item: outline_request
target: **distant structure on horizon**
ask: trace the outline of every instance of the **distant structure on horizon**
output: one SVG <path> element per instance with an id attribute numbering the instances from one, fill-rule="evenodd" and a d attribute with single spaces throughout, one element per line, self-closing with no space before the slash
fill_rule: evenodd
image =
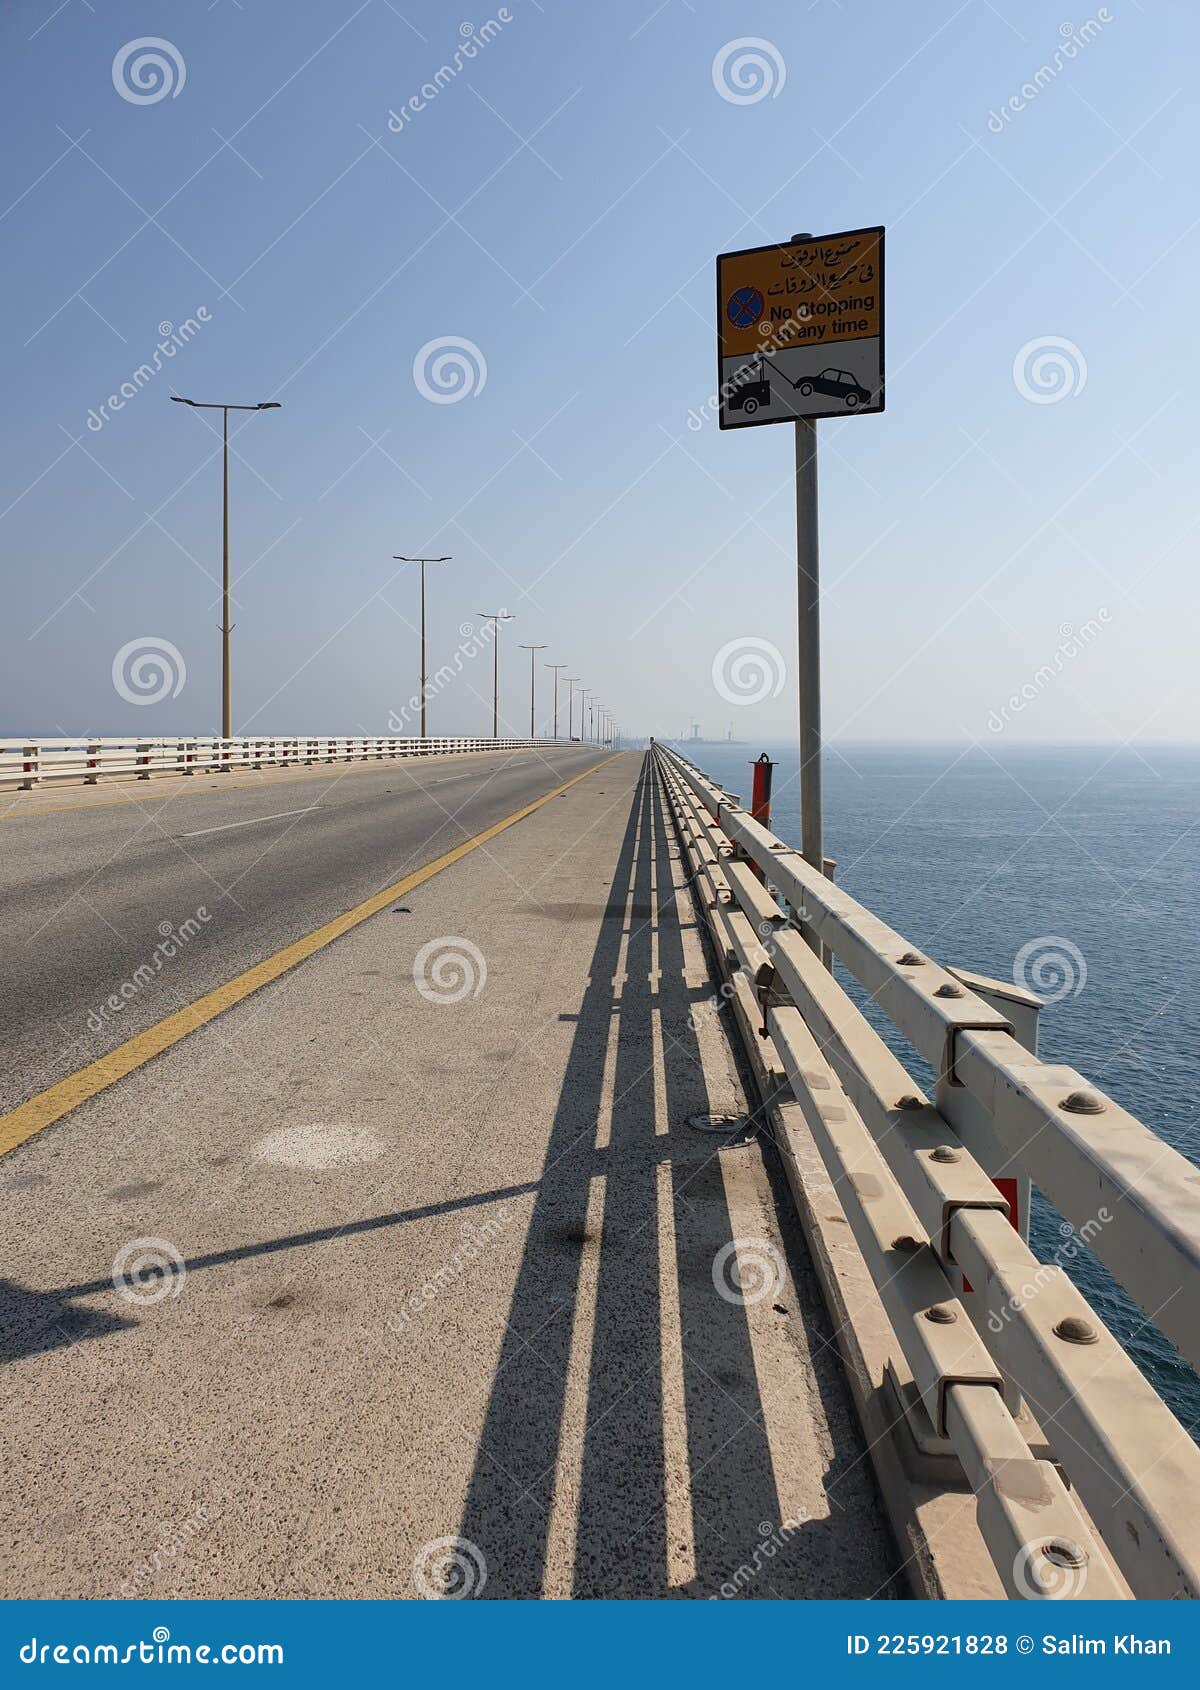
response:
<path id="1" fill-rule="evenodd" d="M 700 724 L 694 719 L 690 719 L 684 731 L 672 741 L 667 742 L 683 745 L 705 746 L 724 745 L 742 746 L 748 742 L 733 737 L 731 723 L 723 739 L 714 739 L 703 737 L 700 732 Z"/>

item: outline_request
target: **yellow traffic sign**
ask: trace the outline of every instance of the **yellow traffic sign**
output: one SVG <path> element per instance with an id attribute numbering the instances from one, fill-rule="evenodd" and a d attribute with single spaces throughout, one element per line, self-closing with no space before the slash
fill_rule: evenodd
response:
<path id="1" fill-rule="evenodd" d="M 718 361 L 721 428 L 728 428 L 883 410 L 883 288 L 884 228 L 874 227 L 721 254 L 717 260 Z"/>

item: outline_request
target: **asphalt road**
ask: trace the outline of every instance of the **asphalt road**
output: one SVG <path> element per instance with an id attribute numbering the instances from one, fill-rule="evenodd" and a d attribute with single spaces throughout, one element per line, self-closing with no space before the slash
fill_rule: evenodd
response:
<path id="1" fill-rule="evenodd" d="M 267 774 L 257 783 L 222 786 L 218 780 L 163 792 L 153 783 L 8 795 L 0 820 L 0 1036 L 5 1054 L 0 1110 L 13 1107 L 169 1014 L 602 760 L 594 747 L 573 746 L 547 751 L 519 751 Z"/>
<path id="2" fill-rule="evenodd" d="M 2 1365 L 0 1598 L 390 1598 L 442 1595 L 448 1558 L 486 1598 L 872 1597 L 890 1594 L 896 1564 L 836 1347 L 798 1227 L 758 1141 L 694 1131 L 696 1113 L 745 1118 L 751 1107 L 671 823 L 643 757 L 627 752 L 405 895 L 408 917 L 381 912 L 87 1100 L 0 1160 L 0 1361 Z M 343 781 L 343 815 L 301 817 L 296 846 L 273 849 L 236 892 L 259 888 L 286 933 L 305 903 L 299 872 L 331 878 L 308 893 L 309 921 L 420 853 L 419 794 L 386 793 Z M 166 813 L 210 871 L 247 869 L 246 828 L 202 829 L 298 806 L 322 781 L 239 798 L 185 799 Z M 479 793 L 482 774 L 433 788 L 464 765 L 414 771 L 442 798 L 468 787 L 463 827 L 570 773 L 568 752 L 553 776 L 514 757 L 507 796 Z M 472 990 L 415 962 L 427 942 L 454 934 L 472 949 Z M 261 934 L 232 939 L 234 908 L 202 939 L 224 968 Z M 126 866 L 107 892 L 111 914 L 144 883 Z M 187 857 L 156 843 L 168 887 Z M 408 815 L 419 843 L 399 838 Z"/>

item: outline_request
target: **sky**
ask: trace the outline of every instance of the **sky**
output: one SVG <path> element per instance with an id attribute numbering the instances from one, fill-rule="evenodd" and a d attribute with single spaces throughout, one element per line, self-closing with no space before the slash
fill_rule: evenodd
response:
<path id="1" fill-rule="evenodd" d="M 699 0 L 515 0 L 465 11 L 416 0 L 6 0 L 0 11 L 0 324 L 6 373 L 0 494 L 5 623 L 0 735 L 216 733 L 220 722 L 221 414 L 172 405 L 170 396 L 281 407 L 232 417 L 233 730 L 252 734 L 416 732 L 418 580 L 393 554 L 453 554 L 429 574 L 430 733 L 490 733 L 493 653 L 479 613 L 509 610 L 500 637 L 501 721 L 515 734 L 529 727 L 529 661 L 563 663 L 630 734 L 788 737 L 796 725 L 796 570 L 792 424 L 721 432 L 716 423 L 715 255 L 812 233 L 886 226 L 886 411 L 818 423 L 824 723 L 829 740 L 1146 743 L 1196 740 L 1199 347 L 1193 322 L 1200 251 L 1191 82 L 1200 36 L 1194 5 L 1122 0 L 1073 12 L 1027 0 L 764 0 L 745 9 Z M 550 731 L 550 673 L 538 668 L 537 725 Z"/>

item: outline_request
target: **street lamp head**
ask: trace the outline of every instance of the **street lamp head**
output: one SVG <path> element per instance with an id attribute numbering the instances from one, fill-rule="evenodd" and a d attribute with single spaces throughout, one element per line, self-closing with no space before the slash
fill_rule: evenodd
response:
<path id="1" fill-rule="evenodd" d="M 183 403 L 193 408 L 220 409 L 225 412 L 232 410 L 247 412 L 281 408 L 280 402 L 259 402 L 253 405 L 227 404 L 220 402 L 200 402 L 178 395 L 170 395 L 173 402 Z"/>

